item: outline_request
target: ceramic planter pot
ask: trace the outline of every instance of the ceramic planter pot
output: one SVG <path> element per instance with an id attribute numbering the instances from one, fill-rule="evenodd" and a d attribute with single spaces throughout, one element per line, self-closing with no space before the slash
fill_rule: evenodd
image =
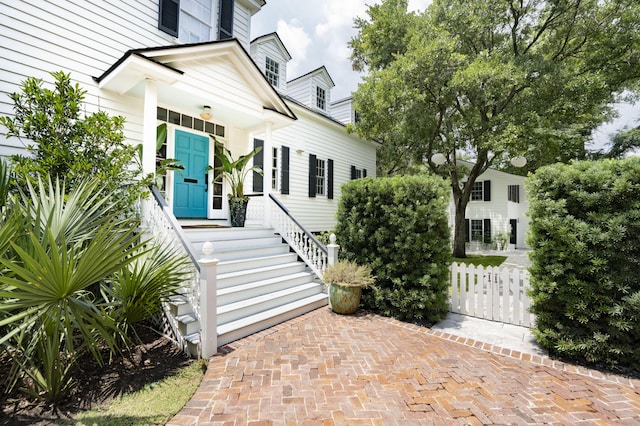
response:
<path id="1" fill-rule="evenodd" d="M 332 283 L 329 287 L 329 296 L 332 310 L 337 313 L 342 314 L 353 314 L 358 309 L 360 302 L 362 291 L 362 287 L 344 286 Z"/>
<path id="2" fill-rule="evenodd" d="M 248 200 L 247 198 L 233 198 L 229 197 L 229 205 L 231 225 L 233 227 L 244 227 L 246 218 L 246 212 L 247 208 Z"/>

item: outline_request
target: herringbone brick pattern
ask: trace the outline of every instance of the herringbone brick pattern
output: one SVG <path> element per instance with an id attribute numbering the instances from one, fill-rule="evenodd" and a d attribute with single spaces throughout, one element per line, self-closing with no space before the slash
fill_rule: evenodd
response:
<path id="1" fill-rule="evenodd" d="M 631 425 L 640 424 L 640 382 L 554 362 L 547 358 L 533 357 L 397 321 L 366 313 L 350 316 L 337 315 L 325 307 L 227 346 L 223 353 L 212 358 L 203 381 L 192 399 L 169 424 L 178 426 L 191 425 L 467 425 L 490 424 L 616 424 Z"/>

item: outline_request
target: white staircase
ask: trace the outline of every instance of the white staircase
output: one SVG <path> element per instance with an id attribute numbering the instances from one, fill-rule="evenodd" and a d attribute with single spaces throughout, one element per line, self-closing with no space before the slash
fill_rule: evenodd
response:
<path id="1" fill-rule="evenodd" d="M 213 244 L 215 258 L 219 259 L 217 281 L 217 330 L 219 346 L 244 337 L 328 304 L 324 286 L 309 269 L 271 228 L 242 228 L 224 228 L 218 229 L 196 228 L 184 229 L 184 233 L 197 253 L 201 253 L 203 244 L 208 241 Z M 186 340 L 194 345 L 198 343 L 200 326 L 187 297 L 175 296 L 170 302 L 171 312 L 179 324 L 180 331 Z"/>

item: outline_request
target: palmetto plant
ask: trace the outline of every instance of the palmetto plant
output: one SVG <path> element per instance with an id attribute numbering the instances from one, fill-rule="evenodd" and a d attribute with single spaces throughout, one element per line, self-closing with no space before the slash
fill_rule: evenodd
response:
<path id="1" fill-rule="evenodd" d="M 89 353 L 100 363 L 104 362 L 100 351 L 105 348 L 118 352 L 127 340 L 128 324 L 157 312 L 158 298 L 167 297 L 180 279 L 184 260 L 173 258 L 170 251 L 156 248 L 136 234 L 138 220 L 122 214 L 111 201 L 111 194 L 94 181 L 81 183 L 68 193 L 60 182 L 44 182 L 40 180 L 37 186 L 29 186 L 28 191 L 9 198 L 8 203 L 0 212 L 0 328 L 0 344 L 14 360 L 14 368 L 10 377 L 9 389 L 22 379 L 29 385 L 27 392 L 49 401 L 59 401 L 72 390 L 71 373 L 77 358 L 84 353 Z"/>

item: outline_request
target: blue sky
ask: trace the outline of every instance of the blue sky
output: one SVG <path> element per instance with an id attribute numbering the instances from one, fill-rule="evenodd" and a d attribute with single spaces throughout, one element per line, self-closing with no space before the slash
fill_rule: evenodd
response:
<path id="1" fill-rule="evenodd" d="M 325 0 L 314 2 L 295 0 L 267 0 L 267 4 L 252 18 L 251 39 L 272 32 L 277 32 L 292 57 L 292 61 L 288 63 L 288 81 L 324 65 L 330 74 L 336 85 L 332 90 L 331 96 L 333 101 L 350 96 L 351 92 L 356 90 L 362 75 L 352 70 L 349 58 L 351 52 L 346 43 L 357 34 L 352 24 L 355 17 L 366 17 L 367 4 L 381 3 L 379 0 Z M 610 123 L 604 124 L 594 134 L 595 148 L 601 147 L 608 142 L 609 135 L 626 126 L 630 128 L 640 125 L 640 104 L 633 106 L 622 103 L 616 105 L 619 112 L 619 118 Z M 423 11 L 432 0 L 409 0 L 409 10 Z"/>

